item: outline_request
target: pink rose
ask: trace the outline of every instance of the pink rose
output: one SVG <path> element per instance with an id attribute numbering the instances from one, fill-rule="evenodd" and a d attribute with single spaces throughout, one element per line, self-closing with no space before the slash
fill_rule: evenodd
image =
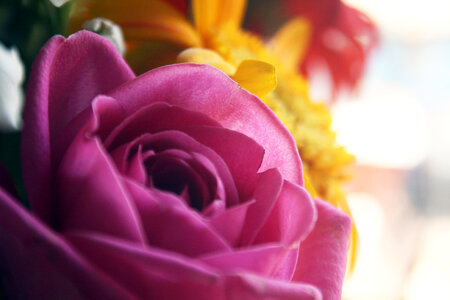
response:
<path id="1" fill-rule="evenodd" d="M 29 84 L 24 119 L 22 157 L 24 177 L 32 214 L 23 208 L 5 191 L 0 191 L 0 267 L 4 275 L 4 285 L 11 298 L 28 299 L 296 299 L 340 299 L 351 222 L 348 217 L 321 200 L 313 201 L 303 185 L 301 162 L 292 136 L 267 106 L 255 96 L 245 91 L 219 70 L 205 65 L 185 64 L 166 66 L 136 77 L 108 41 L 90 32 L 80 32 L 66 39 L 58 35 L 50 40 L 36 59 Z"/>

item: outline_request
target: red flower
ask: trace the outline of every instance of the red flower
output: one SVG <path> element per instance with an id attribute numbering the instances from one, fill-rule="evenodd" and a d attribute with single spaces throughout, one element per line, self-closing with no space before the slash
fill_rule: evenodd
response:
<path id="1" fill-rule="evenodd" d="M 333 93 L 344 87 L 354 88 L 356 84 L 363 74 L 370 52 L 378 44 L 378 34 L 375 24 L 364 14 L 356 9 L 346 5 L 341 0 L 318 0 L 314 1 L 306 0 L 285 0 L 283 7 L 289 16 L 293 16 L 306 18 L 312 24 L 312 33 L 310 45 L 306 52 L 305 58 L 300 62 L 300 69 L 305 75 L 310 76 L 312 71 L 321 63 L 325 63 L 329 71 L 333 81 Z"/>

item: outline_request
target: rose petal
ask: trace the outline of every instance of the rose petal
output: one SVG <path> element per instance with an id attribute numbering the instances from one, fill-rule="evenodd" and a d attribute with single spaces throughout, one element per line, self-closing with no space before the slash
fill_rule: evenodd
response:
<path id="1" fill-rule="evenodd" d="M 243 228 L 241 242 L 241 246 L 247 246 L 253 243 L 256 236 L 261 229 L 273 208 L 280 193 L 282 186 L 282 178 L 280 172 L 276 169 L 271 169 L 259 174 L 258 180 L 256 186 L 253 197 L 255 201 L 249 208 L 245 224 Z"/>
<path id="2" fill-rule="evenodd" d="M 269 245 L 259 246 L 249 248 L 239 249 L 235 251 L 226 253 L 218 253 L 206 255 L 199 258 L 200 261 L 223 272 L 229 272 L 244 271 L 270 277 L 278 265 L 278 264 L 282 262 L 288 251 L 284 246 L 275 244 L 267 244 Z"/>
<path id="3" fill-rule="evenodd" d="M 254 141 L 248 137 L 235 131 L 224 128 L 205 126 L 191 126 L 177 129 L 186 133 L 204 145 L 210 148 L 220 155 L 229 168 L 239 193 L 239 197 L 241 202 L 248 200 L 252 196 L 257 178 L 257 173 L 264 156 L 264 149 Z"/>
<path id="4" fill-rule="evenodd" d="M 112 155 L 121 168 L 118 169 L 123 169 L 127 158 L 133 147 L 138 144 L 142 145 L 144 151 L 152 150 L 157 153 L 169 149 L 180 149 L 195 156 L 197 161 L 203 164 L 205 168 L 212 170 L 213 167 L 217 173 L 217 180 L 223 183 L 223 189 L 225 189 L 227 207 L 239 203 L 239 199 L 236 187 L 227 165 L 219 155 L 207 147 L 204 146 L 188 135 L 180 131 L 170 130 L 169 130 L 152 134 L 145 134 L 137 138 L 133 141 L 118 148 L 112 151 Z M 212 168 L 208 167 L 210 164 Z"/>
<path id="5" fill-rule="evenodd" d="M 274 272 L 271 278 L 278 279 L 287 281 L 291 281 L 293 275 L 297 265 L 298 261 L 299 248 L 297 247 L 293 249 L 289 249 L 288 252 L 284 258 L 283 262 L 280 263 Z"/>
<path id="6" fill-rule="evenodd" d="M 278 167 L 284 178 L 294 183 L 303 185 L 301 163 L 295 142 L 287 129 L 268 107 L 255 96 L 242 89 L 226 75 L 214 67 L 187 63 L 167 66 L 153 70 L 119 87 L 109 94 L 121 103 L 126 112 L 131 114 L 149 103 L 163 102 L 205 114 L 225 127 L 239 132 L 251 138 L 263 147 L 266 151 L 260 171 Z"/>
<path id="7" fill-rule="evenodd" d="M 133 78 L 134 75 L 118 52 L 114 48 L 109 41 L 98 35 L 87 31 L 83 31 L 73 35 L 66 40 L 61 36 L 53 37 L 40 52 L 33 66 L 27 90 L 27 99 L 24 111 L 24 122 L 22 140 L 22 161 L 24 177 L 30 202 L 37 215 L 46 220 L 49 220 L 48 211 L 49 188 L 51 184 L 50 174 L 51 170 L 50 153 L 53 141 L 70 121 L 79 113 L 89 106 L 92 99 L 98 94 L 105 93 L 111 89 Z"/>
<path id="8" fill-rule="evenodd" d="M 60 46 L 64 41 L 63 36 L 55 36 L 47 42 L 35 60 L 31 72 L 27 90 L 26 101 L 23 116 L 24 122 L 22 130 L 22 165 L 23 175 L 27 192 L 28 198 L 33 209 L 37 215 L 47 221 L 51 218 L 48 213 L 48 199 L 50 199 L 51 166 L 50 159 L 50 141 L 48 111 L 48 104 L 50 77 L 50 71 L 53 60 Z"/>
<path id="9" fill-rule="evenodd" d="M 75 116 L 86 108 L 90 106 L 92 99 L 99 94 L 103 94 L 135 77 L 133 73 L 120 54 L 115 49 L 108 40 L 96 34 L 86 31 L 80 31 L 67 39 L 59 48 L 53 59 L 49 76 L 49 97 L 48 102 L 51 139 L 58 136 L 61 131 Z"/>
<path id="10" fill-rule="evenodd" d="M 192 260 L 186 257 L 151 247 L 142 247 L 132 243 L 126 243 L 117 239 L 91 233 L 73 232 L 65 235 L 82 253 L 139 299 L 165 299 L 208 300 L 212 299 L 223 300 L 243 299 L 250 300 L 271 300 L 276 299 L 285 300 L 322 299 L 319 291 L 313 285 L 273 280 L 241 272 L 227 275 L 220 275 L 219 270 L 211 268 L 201 262 Z"/>
<path id="11" fill-rule="evenodd" d="M 226 283 L 227 300 L 239 300 L 243 299 L 248 300 L 271 300 L 275 299 L 280 300 L 317 300 L 328 299 L 326 298 L 322 298 L 320 291 L 312 285 L 301 283 L 295 283 L 270 279 L 268 278 L 243 273 L 241 274 L 228 276 Z"/>
<path id="12" fill-rule="evenodd" d="M 183 201 L 172 194 L 154 190 L 149 190 L 142 187 L 132 181 L 128 180 L 127 187 L 135 202 L 142 220 L 149 244 L 153 246 L 177 252 L 189 256 L 197 256 L 206 253 L 218 251 L 223 252 L 232 251 L 227 242 L 206 223 L 197 212 L 185 205 Z"/>
<path id="13" fill-rule="evenodd" d="M 81 256 L 65 241 L 51 231 L 34 216 L 25 211 L 20 205 L 0 188 L 0 268 L 6 294 L 11 299 L 98 299 L 131 299 L 131 296 L 114 282 L 106 275 L 95 268 Z"/>
<path id="14" fill-rule="evenodd" d="M 92 233 L 75 232 L 66 234 L 67 238 L 87 257 L 132 293 L 139 299 L 188 299 L 197 300 L 224 299 L 221 295 L 219 277 L 208 267 L 183 256 L 151 247 L 141 247 L 132 243 L 126 243 L 121 240 Z"/>
<path id="15" fill-rule="evenodd" d="M 346 268 L 347 252 L 351 227 L 351 219 L 346 215 L 328 203 L 319 199 L 315 201 L 318 213 L 318 218 L 315 226 L 313 230 L 303 242 L 301 242 L 298 267 L 294 275 L 293 280 L 312 284 L 316 286 L 321 290 L 324 299 L 335 300 L 341 299 L 341 290 Z"/>
<path id="16" fill-rule="evenodd" d="M 216 199 L 202 211 L 202 214 L 203 216 L 211 218 L 217 215 L 226 211 L 226 207 L 225 202 L 223 199 Z"/>
<path id="17" fill-rule="evenodd" d="M 172 192 L 179 195 L 182 194 L 183 190 L 187 193 L 186 196 L 190 206 L 192 209 L 196 209 L 200 211 L 206 206 L 207 202 L 213 199 L 210 189 L 211 183 L 207 182 L 207 177 L 216 176 L 205 176 L 200 172 L 204 170 L 199 170 L 188 161 L 168 155 L 164 155 L 171 151 L 169 150 L 160 152 L 149 159 L 152 163 L 148 165 L 150 175 L 152 180 L 151 185 L 157 189 Z M 153 157 L 156 160 L 152 161 Z"/>
<path id="18" fill-rule="evenodd" d="M 54 208 L 57 213 L 57 224 L 66 230 L 80 229 L 97 231 L 144 243 L 145 239 L 141 223 L 133 203 L 122 185 L 118 172 L 115 168 L 102 147 L 98 138 L 92 137 L 88 130 L 93 125 L 87 124 L 85 128 L 81 131 L 67 151 L 60 165 L 56 178 L 57 201 Z"/>
<path id="19" fill-rule="evenodd" d="M 282 242 L 288 247 L 295 246 L 298 242 L 302 240 L 310 233 L 314 226 L 317 216 L 316 210 L 312 199 L 306 189 L 300 186 L 284 181 L 280 195 L 271 213 L 256 239 L 256 243 Z"/>
<path id="20" fill-rule="evenodd" d="M 126 176 L 130 178 L 143 185 L 145 185 L 147 181 L 147 174 L 143 164 L 143 158 L 141 146 L 139 146 L 139 148 L 136 154 L 132 157 L 130 161 L 126 172 Z"/>
<path id="21" fill-rule="evenodd" d="M 115 128 L 107 138 L 105 142 L 105 148 L 114 148 L 121 144 L 129 141 L 146 133 L 154 133 L 166 130 L 176 129 L 188 126 L 204 125 L 207 126 L 220 126 L 220 124 L 203 114 L 185 109 L 180 107 L 173 106 L 163 102 L 157 102 L 150 105 L 146 105 L 130 115 L 119 125 Z"/>
<path id="22" fill-rule="evenodd" d="M 246 220 L 247 213 L 249 208 L 254 202 L 254 201 L 248 201 L 242 204 L 229 208 L 224 211 L 213 216 L 209 221 L 211 225 L 221 236 L 225 238 L 232 247 L 237 247 L 240 241 L 244 224 Z"/>
<path id="23" fill-rule="evenodd" d="M 92 105 L 79 114 L 68 124 L 64 130 L 54 142 L 52 149 L 52 172 L 56 171 L 63 156 L 72 142 L 79 132 L 87 122 L 91 122 L 89 130 L 93 135 L 94 133 L 102 139 L 113 128 L 124 119 L 124 112 L 120 104 L 114 99 L 110 97 L 102 95 L 99 95 L 92 100 Z"/>

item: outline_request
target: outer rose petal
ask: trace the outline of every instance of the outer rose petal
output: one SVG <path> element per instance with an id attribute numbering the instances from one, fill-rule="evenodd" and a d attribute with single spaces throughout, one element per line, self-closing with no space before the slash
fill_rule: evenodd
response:
<path id="1" fill-rule="evenodd" d="M 175 299 L 198 300 L 225 299 L 220 296 L 219 276 L 210 268 L 181 255 L 148 246 L 144 248 L 132 243 L 125 243 L 121 240 L 109 237 L 87 233 L 73 233 L 66 236 L 81 252 L 139 299 L 153 299 L 170 300 Z"/>
<path id="2" fill-rule="evenodd" d="M 330 204 L 324 201 L 317 199 L 316 204 L 318 212 L 318 219 L 313 230 L 304 241 L 300 244 L 300 253 L 298 261 L 298 267 L 292 280 L 296 281 L 309 283 L 317 287 L 323 293 L 323 299 L 330 300 L 337 300 L 341 299 L 341 289 L 346 267 L 347 251 L 351 226 L 351 219 L 346 215 L 335 208 Z"/>
<path id="3" fill-rule="evenodd" d="M 248 300 L 319 300 L 326 299 L 328 298 L 322 298 L 320 291 L 312 285 L 301 283 L 297 283 L 275 280 L 248 274 L 238 274 L 240 275 L 228 276 L 226 285 L 227 300 L 239 300 L 243 299 Z"/>
<path id="4" fill-rule="evenodd" d="M 283 178 L 297 184 L 303 185 L 303 179 L 300 159 L 294 139 L 287 129 L 268 107 L 255 96 L 240 88 L 239 85 L 218 69 L 207 65 L 200 65 L 187 63 L 165 66 L 151 71 L 119 87 L 108 94 L 120 102 L 126 112 L 130 114 L 151 103 L 160 101 L 205 114 L 227 128 L 244 134 L 253 139 L 266 150 L 260 171 L 264 171 L 271 168 L 279 168 Z"/>
<path id="5" fill-rule="evenodd" d="M 153 299 L 170 300 L 174 299 L 199 300 L 274 300 L 291 300 L 322 299 L 320 293 L 315 287 L 308 284 L 273 280 L 245 273 L 232 273 L 228 272 L 222 273 L 223 270 L 212 268 L 202 263 L 177 254 L 150 247 L 143 248 L 131 243 L 124 243 L 120 240 L 104 236 L 81 232 L 65 235 L 69 240 L 85 255 L 98 266 L 106 272 L 131 293 L 140 299 Z"/>
<path id="6" fill-rule="evenodd" d="M 256 239 L 256 243 L 262 243 L 279 242 L 283 243 L 288 247 L 296 246 L 301 241 L 310 233 L 314 226 L 317 216 L 316 210 L 313 201 L 305 188 L 293 184 L 285 180 L 281 192 L 271 213 Z"/>
<path id="7" fill-rule="evenodd" d="M 69 245 L 66 241 L 55 234 L 33 216 L 26 211 L 14 200 L 0 188 L 0 271 L 0 277 L 3 281 L 6 293 L 13 299 L 100 299 L 131 299 L 130 295 L 104 274 L 92 266 Z"/>
<path id="8" fill-rule="evenodd" d="M 54 36 L 42 49 L 33 66 L 27 91 L 27 99 L 24 111 L 24 119 L 22 151 L 23 172 L 29 198 L 32 206 L 37 215 L 47 221 L 49 217 L 49 189 L 51 185 L 51 165 L 50 154 L 54 140 L 69 122 L 79 113 L 89 106 L 94 96 L 104 93 L 133 78 L 134 75 L 119 53 L 115 50 L 111 43 L 99 35 L 84 30 L 71 36 L 66 40 L 61 36 Z"/>
<path id="9" fill-rule="evenodd" d="M 53 209 L 56 213 L 57 223 L 63 230 L 70 230 L 79 229 L 97 231 L 114 235 L 133 241 L 144 243 L 145 239 L 140 219 L 133 202 L 127 193 L 117 170 L 101 145 L 98 138 L 93 138 L 89 129 L 90 121 L 79 133 L 65 154 L 62 160 L 55 179 L 56 189 L 56 197 L 58 201 Z"/>
<path id="10" fill-rule="evenodd" d="M 208 265 L 224 271 L 230 272 L 238 270 L 243 270 L 263 276 L 270 277 L 274 272 L 278 266 L 278 263 L 287 255 L 289 250 L 282 245 L 276 244 L 267 244 L 259 246 L 238 249 L 232 252 L 224 253 L 215 253 L 199 257 L 199 260 Z"/>

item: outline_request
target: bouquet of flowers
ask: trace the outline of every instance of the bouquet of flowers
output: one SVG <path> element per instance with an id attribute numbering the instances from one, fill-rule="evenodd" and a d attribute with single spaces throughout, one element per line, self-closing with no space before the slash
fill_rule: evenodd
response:
<path id="1" fill-rule="evenodd" d="M 21 119 L 23 67 L 18 63 L 20 71 L 5 72 L 12 83 L 4 89 L 2 84 L 0 124 L 9 130 L 21 128 L 21 132 L 2 134 L 0 176 L 0 286 L 6 299 L 340 299 L 348 255 L 353 260 L 358 239 L 342 186 L 348 179 L 353 157 L 336 143 L 328 107 L 309 98 L 307 80 L 297 68 L 311 50 L 311 22 L 297 18 L 284 27 L 266 44 L 258 35 L 240 28 L 247 1 L 128 1 L 76 0 L 44 2 L 48 10 L 39 20 L 53 17 L 53 22 L 41 37 L 49 38 L 37 55 L 30 50 L 30 62 L 24 61 L 27 68 L 25 106 Z M 19 59 L 13 49 L 13 59 L 4 59 L 10 50 L 0 56 L 10 70 Z M 16 33 L 7 43 L 29 40 Z M 65 31 L 67 23 L 70 35 L 66 38 L 52 33 Z M 16 46 L 24 53 L 25 42 Z"/>

